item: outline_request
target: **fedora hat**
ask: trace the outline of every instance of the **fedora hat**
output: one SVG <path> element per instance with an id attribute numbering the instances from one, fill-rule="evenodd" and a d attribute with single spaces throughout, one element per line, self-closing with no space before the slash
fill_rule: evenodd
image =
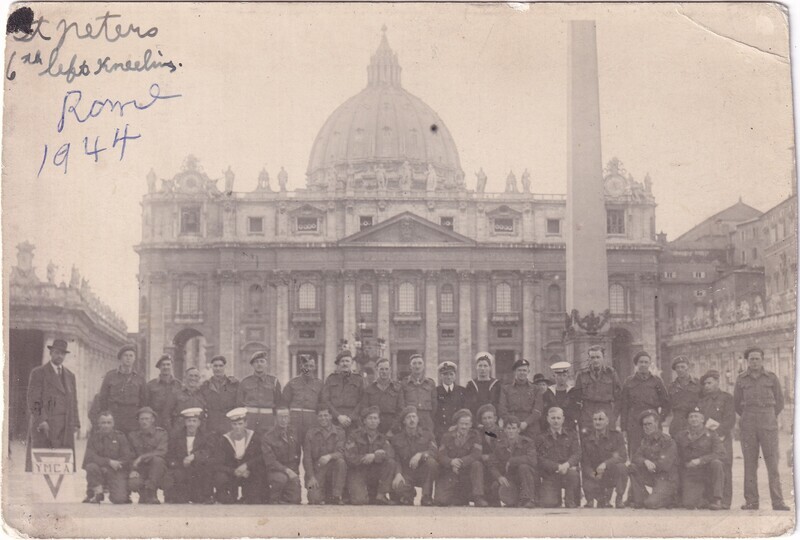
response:
<path id="1" fill-rule="evenodd" d="M 55 339 L 52 345 L 48 345 L 48 350 L 57 350 L 67 354 L 71 352 L 67 348 L 67 344 L 66 340 L 60 339 Z"/>

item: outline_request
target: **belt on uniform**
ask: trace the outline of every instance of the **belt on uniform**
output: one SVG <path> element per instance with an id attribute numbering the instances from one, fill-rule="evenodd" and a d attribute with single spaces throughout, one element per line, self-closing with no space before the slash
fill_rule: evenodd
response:
<path id="1" fill-rule="evenodd" d="M 273 409 L 271 408 L 246 407 L 247 413 L 262 414 L 273 414 Z"/>
<path id="2" fill-rule="evenodd" d="M 752 405 L 744 405 L 743 410 L 744 413 L 749 412 L 765 412 L 774 411 L 774 405 L 766 405 L 762 406 Z"/>
<path id="3" fill-rule="evenodd" d="M 305 412 L 316 413 L 316 411 L 312 409 L 300 408 L 290 408 L 290 411 L 299 412 Z"/>

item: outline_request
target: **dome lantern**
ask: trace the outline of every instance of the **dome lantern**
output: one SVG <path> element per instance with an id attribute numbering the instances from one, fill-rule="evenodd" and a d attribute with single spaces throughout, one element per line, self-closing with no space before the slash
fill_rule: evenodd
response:
<path id="1" fill-rule="evenodd" d="M 386 25 L 382 25 L 382 37 L 378 48 L 371 58 L 371 62 L 367 68 L 368 76 L 368 85 L 373 86 L 378 85 L 401 86 L 401 73 L 402 69 L 399 64 L 397 55 L 389 46 L 386 34 L 387 29 Z"/>

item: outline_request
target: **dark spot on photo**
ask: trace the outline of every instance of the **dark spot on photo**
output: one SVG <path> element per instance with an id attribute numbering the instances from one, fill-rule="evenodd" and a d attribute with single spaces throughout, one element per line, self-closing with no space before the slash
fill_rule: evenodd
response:
<path id="1" fill-rule="evenodd" d="M 32 26 L 34 18 L 34 13 L 32 9 L 28 7 L 21 7 L 13 12 L 9 17 L 7 21 L 7 34 L 18 32 L 22 32 L 26 34 L 32 34 L 33 32 Z"/>
<path id="2" fill-rule="evenodd" d="M 438 125 L 436 124 L 432 124 L 430 127 L 431 132 L 435 134 L 436 133 L 438 132 Z"/>

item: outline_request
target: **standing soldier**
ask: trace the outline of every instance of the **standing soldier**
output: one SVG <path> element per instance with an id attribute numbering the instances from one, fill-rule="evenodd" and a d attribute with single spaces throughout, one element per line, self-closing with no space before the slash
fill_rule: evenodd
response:
<path id="1" fill-rule="evenodd" d="M 691 376 L 689 372 L 690 366 L 688 359 L 682 356 L 674 358 L 672 365 L 672 369 L 676 372 L 676 377 L 670 384 L 668 388 L 669 398 L 672 410 L 672 419 L 669 426 L 669 432 L 673 439 L 681 431 L 686 428 L 686 421 L 688 412 L 697 406 L 699 399 L 701 387 L 698 380 Z"/>
<path id="2" fill-rule="evenodd" d="M 620 509 L 625 508 L 623 497 L 627 488 L 628 480 L 628 474 L 626 466 L 627 456 L 623 434 L 609 426 L 609 421 L 605 411 L 601 410 L 595 413 L 593 417 L 594 430 L 582 436 L 581 441 L 582 453 L 581 464 L 583 483 L 583 489 L 586 499 L 586 507 L 593 508 L 596 500 L 598 508 L 609 508 L 612 491 L 616 491 L 615 508 Z"/>
<path id="3" fill-rule="evenodd" d="M 417 410 L 419 421 L 419 425 L 423 428 L 434 432 L 433 416 L 437 401 L 436 382 L 425 376 L 425 362 L 421 354 L 414 354 L 409 358 L 410 375 L 402 382 L 403 406 L 414 406 Z"/>
<path id="4" fill-rule="evenodd" d="M 303 460 L 305 475 L 305 481 L 309 504 L 316 505 L 324 503 L 338 505 L 343 505 L 342 496 L 346 479 L 347 468 L 344 456 L 346 439 L 344 431 L 341 427 L 333 425 L 331 412 L 321 405 L 317 414 L 318 426 L 310 428 L 307 432 L 303 448 Z"/>
<path id="5" fill-rule="evenodd" d="M 204 396 L 200 389 L 200 381 L 201 375 L 199 369 L 195 367 L 190 367 L 185 372 L 184 382 L 183 386 L 175 395 L 174 419 L 172 423 L 179 431 L 183 427 L 181 421 L 182 411 L 189 409 L 199 408 L 203 411 L 203 421 L 207 405 Z"/>
<path id="6" fill-rule="evenodd" d="M 446 361 L 440 364 L 438 370 L 441 383 L 436 389 L 437 401 L 435 408 L 434 425 L 437 441 L 440 441 L 442 434 L 450 428 L 453 415 L 458 411 L 466 407 L 466 392 L 464 388 L 455 383 L 457 366 L 454 362 Z"/>
<path id="7" fill-rule="evenodd" d="M 632 455 L 628 471 L 631 484 L 631 507 L 636 508 L 659 509 L 667 507 L 671 504 L 676 493 L 678 484 L 677 447 L 674 440 L 668 435 L 662 432 L 659 414 L 655 411 L 644 411 L 639 416 L 644 436 L 636 453 Z M 648 494 L 646 486 L 652 486 L 652 492 Z"/>
<path id="8" fill-rule="evenodd" d="M 616 426 L 618 402 L 621 392 L 621 385 L 616 372 L 611 366 L 605 365 L 604 355 L 605 351 L 603 347 L 596 345 L 588 349 L 589 365 L 578 373 L 575 384 L 575 388 L 581 404 L 581 415 L 579 425 L 581 432 L 590 432 L 593 428 L 592 417 L 597 410 L 605 410 L 611 426 Z"/>
<path id="9" fill-rule="evenodd" d="M 763 368 L 763 352 L 760 348 L 754 347 L 746 350 L 744 354 L 748 367 L 746 371 L 738 376 L 733 395 L 735 409 L 740 418 L 741 443 L 745 469 L 744 493 L 746 502 L 741 509 L 752 510 L 759 508 L 759 499 L 757 477 L 759 446 L 768 472 L 770 494 L 773 509 L 783 511 L 789 510 L 783 498 L 778 467 L 779 454 L 778 439 L 778 417 L 784 406 L 782 391 L 777 376 Z"/>
<path id="10" fill-rule="evenodd" d="M 639 414 L 646 410 L 654 410 L 658 412 L 662 421 L 666 420 L 670 411 L 670 400 L 665 386 L 661 378 L 652 374 L 650 370 L 651 358 L 649 354 L 643 351 L 635 355 L 633 361 L 636 371 L 624 381 L 620 403 L 620 409 L 621 427 L 627 436 L 629 454 L 633 455 L 638 448 L 642 437 L 641 425 L 638 420 Z"/>
<path id="11" fill-rule="evenodd" d="M 543 397 L 544 406 L 541 424 L 542 431 L 548 429 L 547 420 L 547 411 L 554 406 L 561 408 L 564 412 L 564 429 L 571 430 L 577 430 L 578 421 L 580 414 L 580 409 L 577 393 L 574 388 L 569 382 L 569 372 L 572 365 L 568 362 L 563 361 L 552 364 L 550 368 L 554 375 L 555 381 L 555 385 L 549 386 Z"/>
<path id="12" fill-rule="evenodd" d="M 418 417 L 415 407 L 407 406 L 401 412 L 399 419 L 402 426 L 390 439 L 395 455 L 395 459 L 398 464 L 398 469 L 392 484 L 393 489 L 400 497 L 400 504 L 407 505 L 413 505 L 416 493 L 415 486 L 420 486 L 422 490 L 421 506 L 429 506 L 433 505 L 433 486 L 438 473 L 438 464 L 436 460 L 437 448 L 434 436 L 430 431 L 423 429 L 418 425 Z"/>
<path id="13" fill-rule="evenodd" d="M 402 407 L 402 390 L 400 384 L 391 378 L 391 365 L 389 359 L 381 358 L 376 364 L 378 376 L 376 380 L 365 387 L 359 406 L 359 411 L 372 406 L 377 406 L 380 411 L 380 423 L 378 430 L 385 435 L 391 430 L 396 430 L 397 416 Z"/>
<path id="14" fill-rule="evenodd" d="M 392 480 L 396 466 L 391 445 L 386 437 L 377 430 L 380 420 L 378 407 L 372 406 L 361 411 L 362 426 L 351 431 L 348 436 L 345 448 L 345 455 L 348 465 L 348 477 L 347 481 L 350 498 L 350 502 L 355 505 L 366 505 L 372 501 L 376 504 L 383 505 L 391 505 L 395 504 L 393 500 L 389 498 Z"/>
<path id="15" fill-rule="evenodd" d="M 469 408 L 477 420 L 479 420 L 478 409 L 485 404 L 491 404 L 496 408 L 499 404 L 501 385 L 498 379 L 491 377 L 491 372 L 494 359 L 493 355 L 487 352 L 480 352 L 475 356 L 475 361 L 477 377 L 468 381 L 465 387 L 466 393 L 467 408 Z"/>
<path id="16" fill-rule="evenodd" d="M 184 425 L 176 424 L 169 438 L 167 454 L 167 460 L 169 468 L 169 485 L 164 494 L 166 503 L 200 503 L 209 504 L 213 503 L 211 479 L 211 461 L 214 454 L 213 441 L 214 436 L 202 428 L 203 408 L 196 407 L 182 410 L 181 415 Z"/>
<path id="17" fill-rule="evenodd" d="M 725 452 L 725 457 L 723 461 L 724 475 L 724 481 L 722 499 L 722 507 L 727 510 L 731 508 L 732 494 L 732 447 L 732 431 L 735 425 L 736 417 L 732 395 L 719 389 L 719 372 L 715 370 L 709 370 L 699 379 L 702 387 L 701 397 L 698 406 L 706 418 L 706 428 L 716 433 L 722 442 Z"/>
<path id="18" fill-rule="evenodd" d="M 261 446 L 269 487 L 269 504 L 301 504 L 301 487 L 299 473 L 299 469 L 301 453 L 301 445 L 293 429 L 290 425 L 290 416 L 288 408 L 280 405 L 276 410 L 276 425 L 262 436 Z"/>
<path id="19" fill-rule="evenodd" d="M 497 489 L 499 499 L 508 507 L 518 506 L 528 508 L 536 508 L 536 498 L 534 478 L 537 464 L 537 456 L 534 441 L 526 437 L 520 435 L 519 420 L 515 415 L 504 418 L 504 437 L 495 446 L 489 465 L 490 474 L 494 481 L 493 490 Z"/>
<path id="20" fill-rule="evenodd" d="M 498 411 L 500 419 L 510 416 L 516 416 L 520 421 L 520 430 L 521 434 L 533 439 L 540 431 L 540 420 L 544 406 L 543 401 L 543 392 L 532 383 L 528 378 L 530 362 L 525 359 L 519 359 L 513 365 L 514 380 L 510 383 L 502 386 Z"/>
<path id="21" fill-rule="evenodd" d="M 230 422 L 225 414 L 236 407 L 237 394 L 239 382 L 234 377 L 225 375 L 226 357 L 217 355 L 211 361 L 212 376 L 201 385 L 201 392 L 206 404 L 207 419 L 206 424 L 208 432 L 221 435 L 227 432 L 230 428 Z"/>
<path id="22" fill-rule="evenodd" d="M 139 502 L 143 504 L 160 504 L 157 494 L 158 489 L 164 488 L 167 471 L 166 455 L 168 448 L 168 434 L 166 430 L 155 425 L 156 419 L 156 413 L 149 407 L 143 407 L 137 411 L 137 420 L 139 424 L 139 429 L 130 433 L 128 437 L 133 451 L 134 456 L 129 477 L 129 490 L 139 492 Z"/>
<path id="23" fill-rule="evenodd" d="M 254 370 L 253 374 L 246 377 L 240 382 L 237 393 L 237 405 L 247 409 L 247 427 L 256 433 L 257 441 L 260 442 L 260 437 L 274 425 L 274 417 L 275 407 L 281 403 L 281 385 L 277 378 L 267 373 L 268 361 L 266 351 L 260 351 L 253 354 L 250 359 L 250 363 Z"/>
<path id="24" fill-rule="evenodd" d="M 214 469 L 213 483 L 216 493 L 216 500 L 224 504 L 230 504 L 239 502 L 238 491 L 242 487 L 242 495 L 241 502 L 248 504 L 259 504 L 263 502 L 266 489 L 266 482 L 260 442 L 257 438 L 254 431 L 246 427 L 247 408 L 241 407 L 229 411 L 226 415 L 230 421 L 231 429 L 220 438 L 217 447 L 216 463 Z"/>
<path id="25" fill-rule="evenodd" d="M 95 409 L 99 411 L 109 410 L 114 417 L 117 428 L 127 435 L 139 428 L 137 413 L 147 402 L 147 391 L 145 379 L 135 371 L 134 366 L 136 359 L 136 349 L 134 345 L 125 345 L 119 351 L 117 356 L 120 363 L 118 368 L 107 373 L 104 378 L 97 398 Z"/>
<path id="26" fill-rule="evenodd" d="M 74 467 L 74 441 L 75 433 L 80 427 L 77 404 L 75 375 L 63 365 L 66 355 L 70 352 L 64 339 L 56 339 L 48 348 L 50 352 L 50 362 L 44 365 L 35 367 L 30 374 L 27 392 L 27 403 L 30 416 L 26 463 L 26 471 L 30 472 L 32 468 L 31 448 L 64 448 L 73 450 L 73 469 Z"/>
<path id="27" fill-rule="evenodd" d="M 338 354 L 335 361 L 337 371 L 329 375 L 324 384 L 322 392 L 322 405 L 330 410 L 336 424 L 344 428 L 346 432 L 357 427 L 357 409 L 363 393 L 363 378 L 352 372 L 352 354 L 346 350 Z"/>
<path id="28" fill-rule="evenodd" d="M 561 507 L 563 489 L 566 508 L 578 508 L 578 503 L 580 478 L 578 471 L 578 467 L 581 457 L 581 450 L 577 433 L 563 429 L 564 413 L 559 407 L 552 407 L 548 412 L 549 430 L 539 434 L 535 440 L 538 462 L 538 471 L 541 478 L 541 484 L 539 496 L 539 502 L 541 506 L 546 508 Z"/>
<path id="29" fill-rule="evenodd" d="M 155 365 L 159 372 L 159 376 L 147 382 L 147 394 L 148 400 L 147 405 L 151 407 L 157 414 L 157 425 L 165 429 L 169 432 L 171 431 L 172 422 L 175 405 L 175 395 L 182 389 L 182 382 L 173 376 L 172 365 L 172 360 L 169 355 L 165 354 L 159 358 Z"/>
<path id="30" fill-rule="evenodd" d="M 725 453 L 723 445 L 715 433 L 705 428 L 705 417 L 699 408 L 695 407 L 688 415 L 686 429 L 678 433 L 676 440 L 680 466 L 682 470 L 681 479 L 682 506 L 687 509 L 706 508 L 712 510 L 719 510 L 723 508 L 721 503 L 724 480 L 723 463 Z M 710 505 L 705 495 L 710 494 Z"/>
<path id="31" fill-rule="evenodd" d="M 323 383 L 316 375 L 316 359 L 304 354 L 301 358 L 301 375 L 295 377 L 288 382 L 284 388 L 282 394 L 283 404 L 289 408 L 291 423 L 301 444 L 305 441 L 305 437 L 307 430 L 318 425 L 317 412 Z"/>
<path id="32" fill-rule="evenodd" d="M 84 503 L 101 503 L 104 499 L 104 488 L 108 490 L 110 497 L 110 501 L 114 504 L 121 504 L 130 503 L 127 483 L 128 475 L 128 469 L 133 459 L 133 454 L 126 436 L 121 432 L 114 429 L 114 418 L 108 411 L 103 411 L 97 417 L 97 428 L 92 431 L 87 441 L 83 464 L 83 468 L 86 472 L 87 484 L 87 494 Z"/>
<path id="33" fill-rule="evenodd" d="M 484 466 L 481 460 L 481 438 L 477 431 L 473 429 L 472 413 L 466 408 L 456 412 L 452 419 L 455 429 L 445 432 L 438 450 L 439 476 L 436 482 L 435 501 L 436 506 L 468 505 L 470 495 L 476 507 L 488 507 L 484 492 Z"/>

